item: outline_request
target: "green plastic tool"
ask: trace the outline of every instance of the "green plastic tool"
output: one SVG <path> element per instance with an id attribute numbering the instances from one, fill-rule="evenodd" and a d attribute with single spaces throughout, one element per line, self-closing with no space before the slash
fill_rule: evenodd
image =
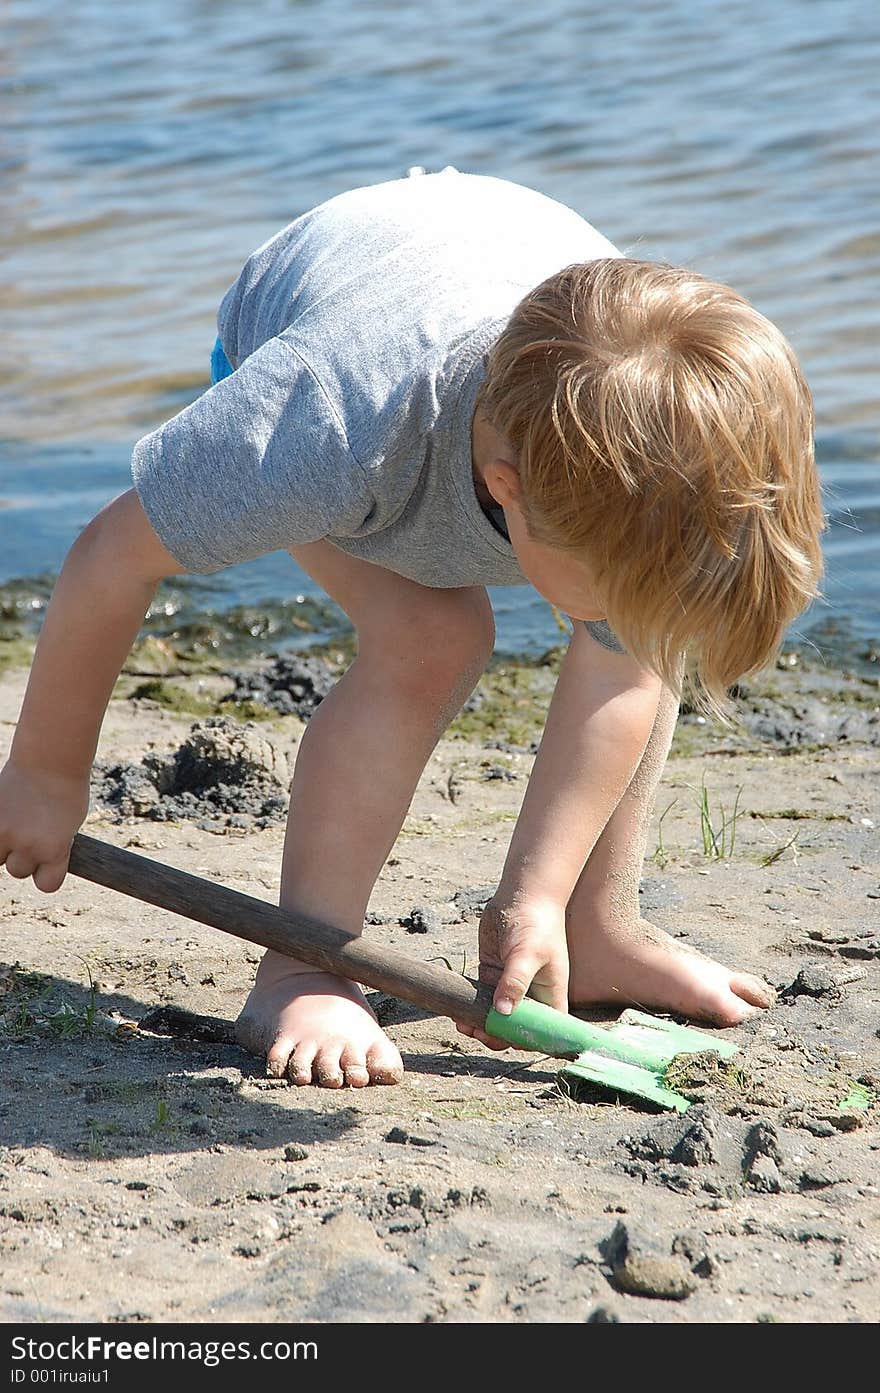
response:
<path id="1" fill-rule="evenodd" d="M 672 1059 L 682 1053 L 695 1053 L 711 1050 L 726 1060 L 738 1052 L 737 1045 L 704 1032 L 627 1009 L 611 1027 L 601 1027 L 564 1014 L 527 998 L 507 1017 L 491 1009 L 486 1018 L 486 1031 L 524 1049 L 539 1050 L 554 1057 L 575 1056 L 562 1070 L 563 1075 L 584 1080 L 624 1094 L 641 1097 L 666 1108 L 684 1112 L 690 1106 L 687 1099 L 665 1085 L 665 1072 Z"/>
<path id="2" fill-rule="evenodd" d="M 688 1108 L 688 1100 L 665 1085 L 665 1069 L 676 1055 L 710 1050 L 727 1059 L 738 1051 L 736 1046 L 715 1036 L 629 1009 L 610 1027 L 599 1027 L 526 998 L 506 1017 L 493 1010 L 491 989 L 453 971 L 413 959 L 391 947 L 379 948 L 340 930 L 79 833 L 74 839 L 68 868 L 75 875 L 258 944 L 303 959 L 314 966 L 395 995 L 458 1022 L 472 1024 L 520 1048 L 570 1060 L 562 1073 L 681 1112 Z"/>

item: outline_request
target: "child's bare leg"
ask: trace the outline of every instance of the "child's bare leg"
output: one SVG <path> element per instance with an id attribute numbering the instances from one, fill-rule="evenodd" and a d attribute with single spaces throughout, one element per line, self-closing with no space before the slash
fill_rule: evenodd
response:
<path id="1" fill-rule="evenodd" d="M 653 802 L 675 726 L 678 701 L 664 688 L 650 741 L 628 789 L 615 810 L 580 877 L 567 909 L 567 922 L 570 962 L 570 999 L 572 1006 L 611 1002 L 621 1005 L 663 1009 L 729 1027 L 773 1003 L 774 993 L 766 983 L 750 974 L 732 971 L 676 941 L 640 917 L 639 888 Z"/>
<path id="2" fill-rule="evenodd" d="M 488 597 L 480 587 L 444 591 L 430 590 L 319 542 L 295 549 L 294 557 L 348 613 L 358 632 L 358 657 L 311 718 L 297 755 L 283 859 L 280 904 L 359 934 L 371 891 L 403 822 L 420 775 L 442 731 L 471 690 L 491 654 L 494 632 Z M 299 1084 L 315 1083 L 328 1087 L 396 1082 L 403 1072 L 399 1053 L 378 1026 L 357 985 L 271 951 L 262 959 L 253 990 L 237 1024 L 238 1039 L 250 1050 L 266 1054 L 269 1071 Z"/>

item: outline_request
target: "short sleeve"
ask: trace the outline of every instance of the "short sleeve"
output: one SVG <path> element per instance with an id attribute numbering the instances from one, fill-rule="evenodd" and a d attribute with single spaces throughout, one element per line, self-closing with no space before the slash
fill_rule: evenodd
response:
<path id="1" fill-rule="evenodd" d="M 605 619 L 604 620 L 583 621 L 585 627 L 593 639 L 607 650 L 623 654 L 627 652 Z"/>
<path id="2" fill-rule="evenodd" d="M 246 359 L 238 369 L 134 447 L 132 479 L 149 520 L 168 551 L 190 573 L 207 573 L 281 548 L 357 531 L 372 510 L 373 502 L 367 476 L 351 452 L 340 415 L 307 362 L 286 339 L 273 338 Z"/>

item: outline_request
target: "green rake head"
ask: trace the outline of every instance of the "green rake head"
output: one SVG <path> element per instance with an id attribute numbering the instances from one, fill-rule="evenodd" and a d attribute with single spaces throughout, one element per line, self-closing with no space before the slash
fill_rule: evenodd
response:
<path id="1" fill-rule="evenodd" d="M 486 1018 L 486 1031 L 519 1047 L 558 1057 L 574 1057 L 562 1070 L 563 1076 L 579 1079 L 621 1093 L 645 1099 L 662 1107 L 684 1113 L 690 1101 L 664 1084 L 667 1066 L 679 1054 L 713 1051 L 726 1060 L 738 1052 L 737 1046 L 714 1035 L 670 1022 L 633 1010 L 626 1010 L 617 1022 L 608 1028 L 591 1024 L 526 998 L 508 1016 L 491 1009 Z"/>

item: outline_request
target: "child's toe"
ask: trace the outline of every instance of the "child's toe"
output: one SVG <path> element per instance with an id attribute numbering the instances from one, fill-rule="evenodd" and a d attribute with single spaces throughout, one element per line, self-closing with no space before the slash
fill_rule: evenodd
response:
<path id="1" fill-rule="evenodd" d="M 305 1040 L 297 1044 L 286 1065 L 288 1077 L 293 1085 L 304 1086 L 311 1084 L 312 1080 L 313 1066 L 318 1047 L 317 1040 Z"/>
<path id="2" fill-rule="evenodd" d="M 752 974 L 738 973 L 731 976 L 731 989 L 736 995 L 755 1007 L 766 1009 L 773 1005 L 776 998 L 776 994 L 773 988 L 766 982 Z"/>
<path id="3" fill-rule="evenodd" d="M 287 1072 L 288 1064 L 294 1044 L 293 1040 L 285 1036 L 278 1036 L 273 1042 L 266 1052 L 266 1070 L 269 1077 L 283 1078 Z"/>
<path id="4" fill-rule="evenodd" d="M 398 1051 L 391 1041 L 384 1037 L 372 1046 L 367 1053 L 367 1065 L 371 1081 L 376 1084 L 394 1084 L 400 1081 L 404 1073 L 402 1060 Z"/>
<path id="5" fill-rule="evenodd" d="M 313 1065 L 313 1079 L 319 1086 L 327 1088 L 340 1088 L 346 1083 L 340 1061 L 345 1048 L 345 1042 L 339 1038 L 326 1041 L 318 1048 Z"/>
<path id="6" fill-rule="evenodd" d="M 717 995 L 713 1000 L 708 1016 L 713 1023 L 721 1027 L 731 1027 L 736 1026 L 755 1015 L 759 1014 L 759 1007 L 750 1004 L 740 996 L 729 990 Z"/>
<path id="7" fill-rule="evenodd" d="M 358 1088 L 367 1086 L 371 1080 L 367 1065 L 365 1051 L 358 1046 L 350 1045 L 344 1051 L 339 1062 L 344 1076 L 345 1085 Z"/>

